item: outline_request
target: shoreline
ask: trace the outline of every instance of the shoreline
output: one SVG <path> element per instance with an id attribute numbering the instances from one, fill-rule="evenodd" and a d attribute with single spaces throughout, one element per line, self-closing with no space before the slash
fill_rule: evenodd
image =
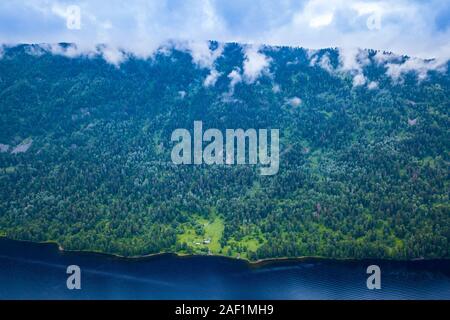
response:
<path id="1" fill-rule="evenodd" d="M 11 241 L 41 245 L 46 245 L 46 244 L 55 246 L 58 251 L 62 253 L 79 253 L 100 255 L 119 259 L 132 261 L 135 260 L 143 260 L 160 256 L 169 255 L 175 256 L 179 258 L 204 257 L 215 257 L 229 259 L 235 261 L 241 261 L 247 264 L 247 265 L 255 267 L 282 262 L 314 260 L 354 261 L 367 261 L 374 260 L 398 262 L 406 262 L 429 261 L 437 260 L 450 261 L 450 258 L 434 258 L 430 259 L 424 258 L 402 259 L 392 259 L 370 258 L 335 258 L 319 256 L 310 256 L 288 257 L 267 258 L 255 260 L 249 260 L 246 258 L 239 258 L 216 254 L 209 255 L 195 254 L 188 254 L 173 252 L 161 252 L 135 256 L 125 256 L 123 255 L 92 250 L 72 250 L 63 248 L 57 241 L 42 241 L 38 242 L 34 241 L 13 239 L 3 235 L 0 236 L 0 240 L 4 239 Z"/>

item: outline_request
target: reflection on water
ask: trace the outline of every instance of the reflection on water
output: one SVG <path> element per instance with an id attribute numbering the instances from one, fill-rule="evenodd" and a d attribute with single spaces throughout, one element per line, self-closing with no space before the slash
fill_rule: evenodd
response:
<path id="1" fill-rule="evenodd" d="M 450 260 L 403 262 L 381 261 L 343 261 L 308 259 L 250 265 L 244 261 L 215 257 L 198 256 L 194 257 L 177 257 L 173 255 L 164 255 L 141 259 L 122 259 L 111 256 L 87 253 L 61 252 L 54 245 L 36 244 L 0 239 L 0 299 L 450 299 Z M 382 286 L 382 290 L 368 290 L 366 286 L 366 267 L 372 264 L 380 265 Z M 82 290 L 68 290 L 66 286 L 66 267 L 73 264 L 80 266 L 82 274 L 81 279 Z"/>

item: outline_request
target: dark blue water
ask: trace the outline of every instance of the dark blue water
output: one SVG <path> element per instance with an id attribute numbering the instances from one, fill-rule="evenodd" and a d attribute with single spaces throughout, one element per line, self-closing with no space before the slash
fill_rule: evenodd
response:
<path id="1" fill-rule="evenodd" d="M 254 266 L 243 261 L 217 257 L 177 257 L 173 255 L 164 255 L 141 259 L 123 259 L 105 255 L 69 252 L 60 252 L 55 245 L 37 244 L 0 239 L 0 299 L 450 299 L 450 261 L 417 261 L 411 262 L 308 260 L 270 263 Z M 366 286 L 366 267 L 375 263 L 381 267 L 381 290 L 369 290 Z M 68 290 L 66 286 L 66 266 L 75 264 L 81 267 L 81 290 Z"/>

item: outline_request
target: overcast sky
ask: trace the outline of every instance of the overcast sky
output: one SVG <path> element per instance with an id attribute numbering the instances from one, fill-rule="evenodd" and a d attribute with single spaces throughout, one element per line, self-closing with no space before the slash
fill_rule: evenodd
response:
<path id="1" fill-rule="evenodd" d="M 355 47 L 379 49 L 426 58 L 450 58 L 450 0 L 417 1 L 413 0 L 380 1 L 322 0 L 273 0 L 165 0 L 98 0 L 94 1 L 72 0 L 10 0 L 0 2 L 0 42 L 5 44 L 73 42 L 88 48 L 100 43 L 104 43 L 138 53 L 144 53 L 152 50 L 166 39 L 235 41 L 249 43 L 300 46 L 308 48 L 339 47 Z M 81 24 L 79 29 L 67 28 L 68 7 L 74 4 L 80 8 Z"/>

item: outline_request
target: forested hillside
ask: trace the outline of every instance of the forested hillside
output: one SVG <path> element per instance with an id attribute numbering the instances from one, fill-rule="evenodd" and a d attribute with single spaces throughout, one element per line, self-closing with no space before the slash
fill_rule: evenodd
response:
<path id="1" fill-rule="evenodd" d="M 52 52 L 44 46 L 26 45 L 2 48 L 0 62 L 0 234 L 16 239 L 57 242 L 66 249 L 99 251 L 129 256 L 163 252 L 219 254 L 255 260 L 268 257 L 321 256 L 339 258 L 393 258 L 398 259 L 450 257 L 449 144 L 450 77 L 447 65 L 436 67 L 433 62 L 369 50 L 361 50 L 349 55 L 338 49 L 311 50 L 283 47 L 264 47 L 249 52 L 247 46 L 210 42 L 210 49 L 218 54 L 213 61 L 203 62 L 188 50 L 170 46 L 145 59 L 129 55 L 119 64 L 110 63 L 100 55 L 69 56 Z M 192 129 L 196 120 L 202 121 L 205 128 L 280 129 L 280 167 L 277 175 L 261 176 L 256 165 L 174 165 L 171 160 L 171 132 L 177 128 Z M 60 44 L 63 54 L 72 45 Z"/>

